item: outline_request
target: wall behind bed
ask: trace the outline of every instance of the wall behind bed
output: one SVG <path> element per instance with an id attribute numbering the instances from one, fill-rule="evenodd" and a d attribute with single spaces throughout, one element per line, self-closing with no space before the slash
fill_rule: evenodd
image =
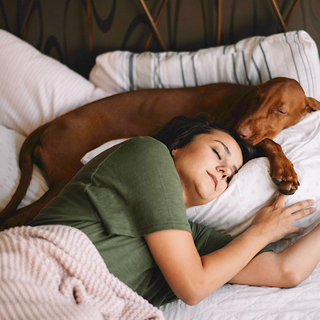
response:
<path id="1" fill-rule="evenodd" d="M 0 27 L 16 35 L 31 44 L 42 52 L 57 59 L 87 78 L 92 67 L 96 56 L 106 51 L 121 50 L 129 50 L 135 52 L 143 52 L 150 30 L 150 24 L 144 12 L 139 0 L 90 0 L 91 8 L 93 47 L 92 53 L 89 48 L 89 39 L 87 13 L 87 0 L 0 0 Z M 158 24 L 158 28 L 167 50 L 176 51 L 191 51 L 217 45 L 217 0 L 169 0 Z M 234 43 L 241 39 L 256 35 L 269 35 L 283 31 L 270 0 L 222 0 L 221 45 L 226 45 Z M 301 0 L 287 25 L 287 31 L 305 29 L 320 47 L 320 17 L 319 0 Z M 282 14 L 285 19 L 295 0 L 275 0 Z M 144 0 L 154 19 L 161 8 L 162 1 L 156 0 Z M 164 51 L 154 36 L 147 50 L 156 52 Z"/>

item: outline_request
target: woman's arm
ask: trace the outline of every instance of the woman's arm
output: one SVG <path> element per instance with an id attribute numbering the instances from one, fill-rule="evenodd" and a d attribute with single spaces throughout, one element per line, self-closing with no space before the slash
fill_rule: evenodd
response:
<path id="1" fill-rule="evenodd" d="M 314 269 L 320 260 L 320 224 L 306 235 L 284 250 L 278 253 L 269 252 L 263 253 L 256 257 L 242 270 L 232 279 L 228 282 L 233 283 L 253 285 L 259 285 L 283 287 L 292 287 L 297 285 L 307 278 Z"/>
<path id="2" fill-rule="evenodd" d="M 269 243 L 278 240 L 287 234 L 294 232 L 302 232 L 299 228 L 292 226 L 292 222 L 301 218 L 313 212 L 313 209 L 304 209 L 313 203 L 310 201 L 304 201 L 288 207 L 284 207 L 285 196 L 281 195 L 278 198 L 270 202 L 263 208 L 258 213 L 251 227 L 245 232 L 233 240 L 223 248 L 201 257 L 199 256 L 190 232 L 179 230 L 166 230 L 153 233 L 145 236 L 146 241 L 153 256 L 172 290 L 180 299 L 189 304 L 195 304 L 199 302 L 215 290 L 232 279 L 235 280 L 245 280 L 248 276 L 248 272 L 240 278 L 236 278 L 240 271 L 244 269 L 256 254 Z M 268 253 L 264 253 L 259 256 L 263 256 Z"/>
<path id="3" fill-rule="evenodd" d="M 178 298 L 191 305 L 197 304 L 199 302 L 215 290 L 227 282 L 246 266 L 256 253 L 267 244 L 264 240 L 260 240 L 258 236 L 259 234 L 254 230 L 246 232 L 246 235 L 239 236 L 224 247 L 207 255 L 200 257 L 194 243 L 191 233 L 187 231 L 179 230 L 164 230 L 145 236 L 149 248 L 156 262 L 161 270 L 169 285 Z"/>

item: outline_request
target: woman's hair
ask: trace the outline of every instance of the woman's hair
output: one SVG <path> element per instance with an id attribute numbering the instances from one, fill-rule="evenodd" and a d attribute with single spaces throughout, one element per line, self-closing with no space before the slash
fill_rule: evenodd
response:
<path id="1" fill-rule="evenodd" d="M 190 118 L 183 116 L 175 117 L 157 133 L 153 135 L 154 138 L 164 143 L 172 154 L 172 150 L 183 147 L 193 140 L 197 135 L 202 134 L 210 133 L 214 130 L 219 130 L 224 132 L 228 134 L 236 140 L 240 147 L 242 152 L 243 158 L 243 163 L 245 163 L 251 159 L 253 155 L 254 148 L 238 136 L 235 130 L 227 129 L 219 124 L 208 114 L 202 112 L 202 114 L 192 118 Z"/>

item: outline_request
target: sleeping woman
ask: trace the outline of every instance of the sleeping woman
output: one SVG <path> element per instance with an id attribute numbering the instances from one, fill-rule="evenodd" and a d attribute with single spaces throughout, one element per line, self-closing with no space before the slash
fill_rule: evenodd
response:
<path id="1" fill-rule="evenodd" d="M 85 165 L 56 198 L 51 201 L 30 224 L 31 226 L 54 224 L 68 225 L 83 231 L 91 240 L 103 258 L 109 271 L 154 305 L 159 306 L 179 298 L 188 304 L 195 305 L 225 283 L 232 283 L 263 286 L 292 287 L 304 280 L 313 270 L 320 258 L 320 232 L 317 228 L 288 248 L 278 254 L 264 248 L 270 243 L 278 240 L 290 233 L 303 233 L 303 229 L 293 226 L 294 221 L 312 213 L 312 200 L 302 201 L 288 207 L 284 206 L 286 196 L 279 195 L 258 211 L 250 227 L 239 236 L 234 238 L 201 225 L 189 222 L 186 215 L 186 208 L 204 204 L 214 199 L 226 190 L 230 181 L 250 155 L 248 147 L 236 136 L 213 123 L 207 118 L 200 117 L 195 119 L 180 118 L 167 126 L 155 137 L 136 137 L 103 152 Z M 308 249 L 312 247 L 312 255 Z"/>

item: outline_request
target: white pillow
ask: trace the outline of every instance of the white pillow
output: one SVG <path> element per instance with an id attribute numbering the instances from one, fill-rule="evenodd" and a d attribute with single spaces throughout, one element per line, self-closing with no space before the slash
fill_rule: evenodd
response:
<path id="1" fill-rule="evenodd" d="M 107 96 L 107 93 L 100 89 L 96 89 L 93 84 L 58 61 L 41 53 L 32 46 L 6 31 L 0 29 L 0 124 L 12 129 L 22 134 L 27 135 L 36 128 L 44 123 L 49 121 L 64 113 L 91 101 Z"/>
<path id="2" fill-rule="evenodd" d="M 2 210 L 9 201 L 17 187 L 20 177 L 20 172 L 18 164 L 18 155 L 25 137 L 18 133 L 5 127 L 0 125 L 0 210 Z M 23 207 L 35 201 L 48 190 L 47 184 L 40 170 L 37 166 L 34 166 L 33 174 L 31 183 L 26 195 L 21 203 L 19 207 Z"/>
<path id="3" fill-rule="evenodd" d="M 234 45 L 216 47 L 199 50 L 195 52 L 168 52 L 156 53 L 146 52 L 138 54 L 125 51 L 108 52 L 97 57 L 96 64 L 90 74 L 90 81 L 112 94 L 143 88 L 161 88 L 194 86 L 220 82 L 227 82 L 253 85 L 265 82 L 275 77 L 282 76 L 296 79 L 302 86 L 306 94 L 319 100 L 320 96 L 318 90 L 320 86 L 319 63 L 319 56 L 317 46 L 309 34 L 304 31 L 293 31 L 286 33 L 273 35 L 268 37 L 256 36 L 242 40 Z"/>
<path id="4" fill-rule="evenodd" d="M 81 161 L 84 165 L 87 163 L 96 156 L 103 152 L 104 151 L 110 148 L 127 140 L 131 138 L 124 138 L 122 139 L 118 139 L 110 141 L 109 141 L 94 149 L 90 151 L 86 154 L 84 156 L 81 160 Z"/>
<path id="5" fill-rule="evenodd" d="M 42 124 L 55 118 L 60 115 L 81 105 L 109 95 L 100 88 L 95 88 L 93 84 L 64 65 L 54 59 L 42 54 L 32 46 L 6 31 L 0 29 L 0 152 L 0 211 L 7 204 L 15 190 L 20 179 L 20 172 L 18 166 L 18 154 L 26 135 Z M 46 182 L 37 166 L 34 166 L 32 181 L 27 193 L 19 207 L 25 206 L 37 200 L 48 188 Z"/>

